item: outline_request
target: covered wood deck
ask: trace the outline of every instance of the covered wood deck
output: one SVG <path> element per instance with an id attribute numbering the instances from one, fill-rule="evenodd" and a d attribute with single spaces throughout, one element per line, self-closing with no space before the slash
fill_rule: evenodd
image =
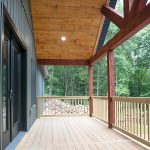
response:
<path id="1" fill-rule="evenodd" d="M 85 117 L 48 117 L 37 119 L 36 121 L 29 131 L 18 145 L 17 150 L 40 150 L 47 150 L 45 149 L 54 150 L 128 150 L 132 149 L 133 150 L 142 150 L 146 149 L 142 147 L 141 146 L 113 130 L 109 128 L 102 123 L 93 118 L 88 117 L 84 116 Z"/>

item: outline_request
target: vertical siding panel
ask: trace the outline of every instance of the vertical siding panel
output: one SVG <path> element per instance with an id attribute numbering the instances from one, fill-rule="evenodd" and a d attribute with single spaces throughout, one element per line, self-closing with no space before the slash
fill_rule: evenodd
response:
<path id="1" fill-rule="evenodd" d="M 21 19 L 21 10 L 22 6 L 20 0 L 18 0 L 18 23 L 17 21 L 18 25 L 19 32 L 21 32 L 21 27 L 22 25 L 20 21 Z"/>
<path id="2" fill-rule="evenodd" d="M 19 23 L 19 11 L 18 4 L 19 0 L 17 0 L 16 7 L 16 15 L 17 13 L 16 18 L 16 25 L 19 30 L 18 21 Z"/>
<path id="3" fill-rule="evenodd" d="M 15 12 L 14 7 L 14 0 L 10 0 L 10 15 L 12 19 L 13 21 L 14 19 L 14 10 Z"/>
<path id="4" fill-rule="evenodd" d="M 7 4 L 7 0 L 4 0 L 4 4 L 7 9 L 8 2 Z"/>
<path id="5" fill-rule="evenodd" d="M 14 0 L 14 8 L 13 12 L 14 16 L 13 20 L 16 25 L 16 1 L 18 0 Z"/>
<path id="6" fill-rule="evenodd" d="M 7 8 L 10 15 L 11 12 L 11 0 L 8 0 L 8 3 Z"/>

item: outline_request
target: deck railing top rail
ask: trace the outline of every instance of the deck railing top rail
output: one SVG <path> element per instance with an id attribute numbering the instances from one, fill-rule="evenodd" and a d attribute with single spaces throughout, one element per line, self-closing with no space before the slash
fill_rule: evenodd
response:
<path id="1" fill-rule="evenodd" d="M 126 102 L 139 103 L 147 104 L 148 103 L 149 105 L 150 101 L 150 97 L 112 97 L 113 100 L 116 101 Z"/>
<path id="2" fill-rule="evenodd" d="M 108 96 L 92 96 L 93 99 L 102 100 L 108 100 Z"/>
<path id="3" fill-rule="evenodd" d="M 43 98 L 54 99 L 69 99 L 67 100 L 71 99 L 69 100 L 74 99 L 89 99 L 89 96 L 37 96 L 37 98 L 41 98 L 45 99 Z"/>

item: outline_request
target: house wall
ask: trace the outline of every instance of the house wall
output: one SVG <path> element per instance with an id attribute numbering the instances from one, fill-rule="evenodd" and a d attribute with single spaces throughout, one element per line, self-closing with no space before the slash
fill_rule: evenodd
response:
<path id="1" fill-rule="evenodd" d="M 31 106 L 31 60 L 34 60 L 36 64 L 36 60 L 35 49 L 34 40 L 32 26 L 32 20 L 30 8 L 30 1 L 28 0 L 0 0 L 1 6 L 5 5 L 6 8 L 17 29 L 17 30 L 22 38 L 27 48 L 27 89 L 27 115 L 26 113 L 27 121 L 27 130 L 29 130 L 29 129 L 33 123 L 33 119 L 34 121 L 36 118 L 36 107 Z M 0 65 L 2 64 L 1 60 L 2 40 L 2 34 L 3 30 L 2 26 L 3 24 L 3 20 L 2 16 L 3 12 L 2 7 L 1 7 L 0 10 L 0 20 L 1 26 L 0 24 L 1 31 L 0 41 L 1 39 L 0 46 Z M 2 119 L 2 103 L 1 92 L 0 95 L 0 118 Z M 0 66 L 0 93 L 1 91 L 1 68 Z M 39 73 L 40 81 L 36 84 L 40 85 L 41 84 L 42 76 L 41 77 Z M 0 129 L 2 129 L 2 121 L 1 119 L 0 122 Z M 0 138 L 1 144 L 2 142 L 2 132 Z M 38 89 L 39 93 L 41 93 L 40 89 Z M 3 131 L 1 130 L 0 130 L 1 132 Z"/>

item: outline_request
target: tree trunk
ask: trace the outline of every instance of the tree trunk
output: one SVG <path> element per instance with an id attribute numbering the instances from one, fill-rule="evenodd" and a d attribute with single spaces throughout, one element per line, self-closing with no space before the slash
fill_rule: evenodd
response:
<path id="1" fill-rule="evenodd" d="M 67 72 L 67 68 L 65 66 L 65 94 L 63 95 L 67 96 L 68 90 L 68 85 Z"/>
<path id="2" fill-rule="evenodd" d="M 53 86 L 53 78 L 54 72 L 54 68 L 53 66 L 50 73 L 50 77 L 49 90 L 49 96 L 52 96 Z"/>

